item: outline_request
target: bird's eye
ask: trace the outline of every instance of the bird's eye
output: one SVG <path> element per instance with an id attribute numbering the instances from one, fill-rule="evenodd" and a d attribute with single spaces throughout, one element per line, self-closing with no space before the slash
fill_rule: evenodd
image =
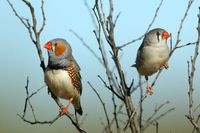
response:
<path id="1" fill-rule="evenodd" d="M 55 46 L 57 46 L 57 43 L 55 43 Z"/>
<path id="2" fill-rule="evenodd" d="M 160 41 L 160 33 L 158 32 L 156 32 L 157 40 Z"/>

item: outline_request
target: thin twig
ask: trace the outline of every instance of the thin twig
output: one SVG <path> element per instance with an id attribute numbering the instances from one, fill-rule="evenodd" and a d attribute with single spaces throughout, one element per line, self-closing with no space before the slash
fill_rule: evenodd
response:
<path id="1" fill-rule="evenodd" d="M 154 23 L 156 18 L 157 18 L 158 14 L 164 0 L 161 0 L 156 10 L 153 18 L 150 24 L 149 24 L 147 29 L 146 30 L 145 34 L 144 34 L 138 38 L 133 40 L 121 45 L 122 46 L 117 47 L 120 49 L 135 42 L 141 40 L 150 29 L 153 24 Z"/>
<path id="2" fill-rule="evenodd" d="M 116 111 L 116 116 L 118 116 L 123 108 L 124 107 L 124 103 L 122 103 L 119 107 L 117 113 Z M 110 122 L 111 127 L 112 125 L 115 121 L 115 117 L 114 116 Z M 106 126 L 104 126 L 104 129 L 100 132 L 103 133 L 104 133 L 108 127 Z"/>
<path id="3" fill-rule="evenodd" d="M 91 84 L 88 80 L 89 87 L 90 86 L 97 96 L 101 103 L 103 107 L 106 118 L 108 126 L 109 132 L 110 133 L 112 133 L 111 129 L 110 122 L 106 108 L 105 104 L 99 94 L 96 90 Z"/>
<path id="4" fill-rule="evenodd" d="M 155 115 L 166 105 L 169 104 L 169 101 L 166 101 L 166 102 L 155 108 L 155 109 L 151 116 L 149 116 L 149 117 L 146 121 L 142 127 L 143 131 L 150 125 L 151 122 L 152 124 L 152 120 Z"/>
<path id="5" fill-rule="evenodd" d="M 48 124 L 52 125 L 59 117 L 60 119 L 60 115 L 59 115 L 53 119 L 49 121 L 40 121 L 36 120 L 32 121 L 26 119 L 22 116 L 18 114 L 17 114 L 22 120 L 28 123 L 33 125 L 36 124 Z"/>
<path id="6" fill-rule="evenodd" d="M 111 49 L 110 53 L 115 64 L 117 73 L 119 77 L 120 83 L 120 87 L 122 90 L 123 94 L 125 94 L 124 103 L 125 101 L 126 110 L 128 113 L 128 117 L 130 118 L 132 114 L 135 110 L 130 94 L 130 88 L 128 88 L 124 74 L 124 72 L 122 69 L 122 67 L 119 61 L 118 53 L 118 49 L 116 46 L 114 32 L 115 26 L 116 26 L 113 21 L 113 11 L 114 13 L 113 1 L 111 0 L 109 0 L 109 14 L 108 14 L 106 22 L 102 19 L 104 19 L 104 15 L 102 15 L 102 1 L 100 0 L 100 7 L 99 5 L 99 1 L 97 0 L 96 1 L 96 3 L 93 9 L 95 15 L 98 23 L 99 23 L 98 31 L 98 35 L 96 31 L 95 33 L 95 37 L 96 36 L 103 59 L 104 60 L 108 60 L 106 59 L 105 58 L 105 53 L 104 49 L 101 48 L 101 43 L 99 39 L 100 37 L 101 31 L 101 29 L 103 33 L 105 38 Z M 134 119 L 129 119 L 131 120 L 131 124 L 129 124 L 130 128 L 132 132 L 139 132 L 140 130 L 136 116 L 135 114 Z M 104 64 L 108 62 L 106 62 L 103 64 L 105 65 L 106 73 L 108 77 L 108 80 L 110 80 L 113 82 L 114 82 L 114 78 L 109 75 L 113 75 L 109 73 L 108 74 L 107 68 L 108 70 L 108 65 L 106 64 Z M 112 84 L 111 86 L 113 86 Z M 116 85 L 115 87 L 117 87 Z"/>
<path id="7" fill-rule="evenodd" d="M 199 107 L 200 109 L 200 103 L 194 110 L 195 113 L 198 109 Z"/>
<path id="8" fill-rule="evenodd" d="M 146 124 L 143 126 L 141 130 L 143 131 L 152 124 L 156 121 L 158 121 L 158 120 L 166 115 L 172 111 L 176 110 L 174 109 L 176 108 L 171 108 L 169 109 L 154 119 L 150 121 Z"/>
<path id="9" fill-rule="evenodd" d="M 103 65 L 103 63 L 101 59 L 94 51 L 83 39 L 83 38 L 79 36 L 76 32 L 71 29 L 72 30 L 68 30 L 79 39 L 83 45 L 84 46 L 88 49 L 90 53 L 92 53 L 93 56 L 98 60 L 101 65 Z"/>
<path id="10" fill-rule="evenodd" d="M 181 48 L 188 46 L 195 45 L 197 43 L 195 42 L 191 43 L 188 43 L 184 45 L 177 46 L 176 49 Z"/>
<path id="11" fill-rule="evenodd" d="M 113 113 L 116 125 L 117 133 L 120 133 L 120 129 L 118 121 L 117 112 L 117 105 L 115 100 L 115 96 L 113 92 L 112 97 L 113 104 L 114 108 L 113 106 L 114 110 L 114 112 Z"/>
<path id="12" fill-rule="evenodd" d="M 142 117 L 143 113 L 143 93 L 142 80 L 141 75 L 139 75 L 139 83 L 138 83 L 140 87 L 140 99 L 139 103 L 140 107 L 140 112 L 139 116 L 140 128 L 142 128 L 142 119 L 143 115 Z"/>
<path id="13" fill-rule="evenodd" d="M 159 124 L 156 120 L 155 124 L 156 122 L 156 133 L 160 133 L 158 132 L 159 126 Z"/>
<path id="14" fill-rule="evenodd" d="M 131 116 L 128 120 L 128 121 L 125 125 L 123 129 L 124 133 L 126 131 L 128 126 L 135 115 L 136 113 L 136 109 L 131 115 Z"/>
<path id="15" fill-rule="evenodd" d="M 46 24 L 46 18 L 44 10 L 44 0 L 41 0 L 42 3 L 41 6 L 42 13 L 43 21 L 42 25 L 38 33 L 39 37 L 44 28 Z"/>
<path id="16" fill-rule="evenodd" d="M 106 88 L 107 88 L 113 93 L 120 99 L 123 101 L 123 97 L 121 96 L 116 92 L 114 90 L 112 87 L 113 86 L 108 86 L 107 84 L 99 74 L 98 77 L 101 81 L 102 81 Z"/>
<path id="17" fill-rule="evenodd" d="M 195 47 L 195 49 L 193 57 L 191 57 L 191 69 L 188 62 L 188 82 L 189 86 L 188 90 L 189 110 L 189 114 L 187 115 L 186 116 L 193 126 L 195 130 L 199 133 L 200 133 L 200 128 L 196 122 L 195 120 L 193 106 L 193 92 L 194 90 L 193 85 L 193 81 L 195 74 L 196 66 L 196 62 L 199 52 L 200 35 L 200 34 L 200 8 L 199 6 L 198 22 L 197 30 L 198 32 L 198 36 L 197 41 Z"/>

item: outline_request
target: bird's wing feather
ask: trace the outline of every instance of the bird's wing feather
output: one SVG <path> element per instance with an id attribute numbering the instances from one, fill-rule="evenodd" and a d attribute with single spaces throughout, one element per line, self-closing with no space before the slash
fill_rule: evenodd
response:
<path id="1" fill-rule="evenodd" d="M 68 71 L 70 78 L 71 76 L 73 86 L 75 87 L 80 94 L 81 96 L 82 92 L 82 85 L 81 81 L 80 68 L 78 64 L 73 57 L 74 56 L 69 57 L 68 60 L 70 60 L 71 64 L 68 66 L 67 66 L 66 70 Z"/>
<path id="2" fill-rule="evenodd" d="M 143 51 L 144 43 L 146 42 L 143 42 L 139 48 L 137 52 L 136 62 L 135 67 L 139 67 L 141 64 L 143 59 L 141 55 L 142 55 Z"/>

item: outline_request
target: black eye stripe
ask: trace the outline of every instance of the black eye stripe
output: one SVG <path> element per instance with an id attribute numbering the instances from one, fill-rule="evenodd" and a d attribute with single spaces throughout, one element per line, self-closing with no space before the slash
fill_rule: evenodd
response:
<path id="1" fill-rule="evenodd" d="M 55 46 L 57 46 L 57 43 L 55 43 Z"/>
<path id="2" fill-rule="evenodd" d="M 159 32 L 156 32 L 158 42 L 159 41 L 161 40 L 159 38 L 160 34 Z"/>

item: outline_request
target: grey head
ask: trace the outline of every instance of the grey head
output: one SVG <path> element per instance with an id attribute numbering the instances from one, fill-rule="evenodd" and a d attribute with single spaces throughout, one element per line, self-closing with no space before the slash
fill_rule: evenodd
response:
<path id="1" fill-rule="evenodd" d="M 69 64 L 70 66 L 70 60 L 68 60 L 72 55 L 72 50 L 69 44 L 65 39 L 60 38 L 56 38 L 54 39 L 53 39 L 46 43 L 44 46 L 46 48 L 48 52 L 48 58 L 49 56 L 48 63 L 48 67 L 52 69 L 65 69 Z"/>
<path id="2" fill-rule="evenodd" d="M 142 43 L 138 50 L 136 60 L 136 64 L 133 64 L 132 67 L 138 67 L 142 64 L 140 64 L 143 57 L 141 56 L 142 52 L 141 54 L 143 48 L 146 47 L 150 46 L 151 47 L 160 47 L 162 45 L 166 45 L 167 48 L 167 38 L 171 37 L 170 36 L 170 34 L 165 30 L 161 28 L 156 28 L 151 30 L 147 33 L 146 33 Z"/>
<path id="3" fill-rule="evenodd" d="M 156 45 L 161 45 L 159 44 L 163 45 L 161 44 L 166 45 L 167 43 L 167 38 L 170 36 L 168 32 L 165 30 L 161 28 L 156 28 L 151 30 L 147 33 L 146 33 L 144 38 L 143 41 L 142 45 L 148 46 L 149 45 L 153 46 Z"/>

